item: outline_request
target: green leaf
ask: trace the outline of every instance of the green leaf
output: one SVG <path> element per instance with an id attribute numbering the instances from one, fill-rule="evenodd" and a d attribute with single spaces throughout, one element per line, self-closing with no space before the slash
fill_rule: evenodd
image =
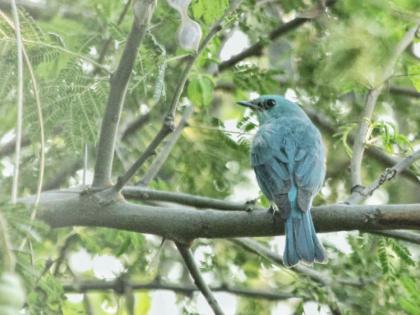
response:
<path id="1" fill-rule="evenodd" d="M 202 107 L 208 106 L 212 99 L 213 94 L 214 84 L 210 77 L 205 75 L 198 75 L 193 77 L 190 81 L 188 86 L 187 93 L 188 97 L 194 105 Z"/>
<path id="2" fill-rule="evenodd" d="M 135 314 L 140 315 L 145 315 L 149 314 L 149 311 L 151 307 L 151 301 L 150 294 L 147 292 L 140 292 L 142 293 L 138 293 L 135 295 L 136 299 L 136 305 Z"/>
<path id="3" fill-rule="evenodd" d="M 218 20 L 223 14 L 229 4 L 229 0 L 214 0 L 210 1 L 206 0 L 194 0 L 192 6 L 192 12 L 195 19 L 199 19 L 203 20 L 207 24 L 212 24 Z"/>
<path id="4" fill-rule="evenodd" d="M 412 65 L 408 66 L 408 76 L 413 85 L 418 92 L 420 92 L 420 65 L 416 64 L 417 65 Z"/>

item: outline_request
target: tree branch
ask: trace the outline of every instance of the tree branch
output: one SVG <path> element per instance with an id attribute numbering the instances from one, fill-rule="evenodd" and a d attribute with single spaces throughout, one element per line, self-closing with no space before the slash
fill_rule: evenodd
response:
<path id="1" fill-rule="evenodd" d="M 150 112 L 147 113 L 142 115 L 140 115 L 132 121 L 128 123 L 121 134 L 121 140 L 124 141 L 132 134 L 137 130 L 142 127 L 147 123 L 150 121 Z"/>
<path id="2" fill-rule="evenodd" d="M 271 31 L 268 36 L 268 40 L 272 41 L 294 30 L 305 23 L 314 19 L 318 17 L 323 11 L 324 7 L 332 6 L 337 0 L 327 0 L 320 5 L 318 4 L 308 11 L 315 12 L 319 12 L 313 17 L 308 17 L 300 16 L 286 23 L 280 25 Z M 218 67 L 218 71 L 221 72 L 227 69 L 232 67 L 241 61 L 252 56 L 257 56 L 261 54 L 262 50 L 267 44 L 268 41 L 259 41 L 251 46 L 240 53 L 233 56 L 229 59 L 220 63 Z"/>
<path id="3" fill-rule="evenodd" d="M 315 123 L 329 135 L 333 135 L 338 131 L 334 123 L 324 115 L 310 108 L 304 108 L 305 111 L 314 123 Z M 389 155 L 388 155 L 381 150 L 372 146 L 366 147 L 366 152 L 369 156 L 385 166 L 391 167 L 401 161 Z M 416 184 L 420 184 L 420 182 L 416 174 L 408 169 L 404 169 L 401 174 L 406 178 Z M 354 144 L 354 137 L 350 134 L 348 140 L 350 144 Z"/>
<path id="4" fill-rule="evenodd" d="M 156 176 L 169 156 L 170 153 L 181 135 L 183 130 L 186 125 L 188 120 L 193 112 L 192 106 L 188 106 L 185 110 L 181 119 L 171 136 L 164 145 L 164 146 L 156 157 L 155 159 L 148 169 L 148 170 L 141 180 L 139 184 L 142 186 L 147 186 Z"/>
<path id="5" fill-rule="evenodd" d="M 420 150 L 417 150 L 411 155 L 407 157 L 395 164 L 392 168 L 388 168 L 382 173 L 380 177 L 375 180 L 370 186 L 355 190 L 351 195 L 345 202 L 349 204 L 354 204 L 359 203 L 365 199 L 373 194 L 375 190 L 376 190 L 386 182 L 391 180 L 401 173 L 403 171 L 408 168 L 416 161 L 420 158 Z"/>
<path id="6" fill-rule="evenodd" d="M 76 284 L 74 283 L 64 283 L 63 286 L 64 291 L 77 293 L 78 292 L 99 291 L 112 290 L 119 294 L 123 294 L 124 284 L 127 285 L 133 290 L 169 290 L 181 294 L 190 295 L 199 290 L 196 286 L 185 284 L 177 284 L 165 283 L 158 281 L 153 281 L 148 283 L 134 282 L 125 280 L 123 285 L 120 279 L 112 281 L 90 280 L 82 280 Z M 264 299 L 272 301 L 277 301 L 292 298 L 296 298 L 297 296 L 287 293 L 274 292 L 266 290 L 254 289 L 231 287 L 227 285 L 222 285 L 220 286 L 210 287 L 211 291 L 216 292 L 226 292 L 246 297 Z"/>
<path id="7" fill-rule="evenodd" d="M 261 256 L 267 259 L 278 266 L 285 267 L 282 256 L 278 254 L 271 251 L 271 250 L 260 244 L 256 241 L 249 238 L 235 238 L 229 240 L 238 245 L 251 252 Z M 321 272 L 308 268 L 302 265 L 297 265 L 291 268 L 291 269 L 309 278 L 322 285 L 328 286 L 334 281 L 328 277 Z"/>
<path id="8" fill-rule="evenodd" d="M 414 89 L 397 86 L 390 86 L 389 90 L 391 94 L 399 95 L 416 98 L 420 98 L 420 92 L 418 92 Z"/>
<path id="9" fill-rule="evenodd" d="M 110 84 L 110 91 L 100 133 L 99 142 L 97 152 L 93 186 L 106 186 L 111 184 L 112 165 L 115 148 L 115 144 L 120 117 L 127 89 L 128 83 L 137 54 L 138 50 L 145 35 L 155 7 L 155 0 L 144 0 L 144 3 L 141 3 L 137 0 L 133 6 L 144 6 L 140 15 L 135 14 L 135 18 L 129 35 L 126 44 L 124 51 L 116 71 L 111 77 Z"/>
<path id="10" fill-rule="evenodd" d="M 109 36 L 107 40 L 105 42 L 100 51 L 99 56 L 97 62 L 98 64 L 102 64 L 104 60 L 110 46 L 112 42 L 112 36 Z M 116 25 L 119 26 L 122 22 L 128 11 L 131 5 L 131 0 L 128 0 L 125 4 L 117 20 Z M 93 72 L 94 74 L 98 72 L 101 68 L 97 67 L 96 67 Z"/>
<path id="11" fill-rule="evenodd" d="M 199 289 L 216 315 L 223 315 L 224 313 L 220 307 L 217 301 L 214 297 L 212 292 L 207 285 L 204 280 L 195 262 L 192 254 L 190 249 L 186 245 L 179 243 L 175 243 L 180 253 L 184 260 L 185 264 L 189 271 L 192 278 L 193 278 L 194 282 Z"/>
<path id="12" fill-rule="evenodd" d="M 17 58 L 17 75 L 18 79 L 17 86 L 17 103 L 16 105 L 17 109 L 16 132 L 15 155 L 13 174 L 12 188 L 11 199 L 12 203 L 16 203 L 17 200 L 18 190 L 19 173 L 22 132 L 23 116 L 23 108 L 24 94 L 23 87 L 24 81 L 23 74 L 23 48 L 20 24 L 19 19 L 19 15 L 15 0 L 11 0 L 11 5 L 13 17 L 14 27 L 16 36 Z"/>
<path id="13" fill-rule="evenodd" d="M 354 141 L 351 163 L 351 179 L 352 187 L 355 188 L 362 185 L 362 177 L 361 170 L 364 148 L 370 122 L 377 100 L 383 88 L 384 84 L 391 76 L 398 58 L 406 49 L 412 41 L 420 24 L 419 20 L 414 28 L 410 29 L 396 47 L 394 52 L 389 62 L 385 66 L 383 78 L 385 79 L 378 85 L 369 90 L 367 97 L 365 108 L 362 115 L 357 134 Z"/>
<path id="14" fill-rule="evenodd" d="M 237 1 L 230 9 L 226 11 L 222 18 L 215 23 L 201 43 L 196 53 L 193 54 L 188 57 L 186 64 L 179 78 L 178 85 L 177 85 L 166 115 L 160 130 L 152 141 L 142 154 L 125 173 L 125 174 L 119 177 L 117 182 L 114 187 L 114 191 L 119 192 L 143 164 L 155 151 L 160 144 L 174 129 L 174 123 L 175 115 L 178 104 L 191 70 L 196 60 L 200 54 L 217 33 L 222 29 L 222 24 L 226 16 L 227 16 L 237 8 L 241 1 Z"/>
<path id="15" fill-rule="evenodd" d="M 376 234 L 401 240 L 415 244 L 419 244 L 420 246 L 420 234 L 415 232 L 408 231 L 392 230 L 385 230 L 381 231 L 369 231 L 369 233 Z"/>
<path id="16" fill-rule="evenodd" d="M 178 193 L 166 191 L 161 191 L 139 186 L 125 186 L 122 192 L 125 198 L 143 201 L 151 200 L 156 201 L 174 202 L 175 203 L 191 206 L 197 208 L 211 208 L 220 210 L 237 211 L 249 211 L 256 207 L 251 203 L 242 203 L 223 200 L 189 194 L 183 193 Z"/>
<path id="17" fill-rule="evenodd" d="M 130 203 L 122 201 L 114 201 L 110 203 L 104 203 L 102 199 L 90 191 L 82 191 L 78 190 L 71 190 L 46 192 L 42 193 L 38 217 L 48 223 L 55 228 L 69 226 L 98 226 L 158 235 L 178 242 L 185 243 L 197 238 L 226 238 L 250 236 L 265 236 L 280 235 L 284 233 L 284 221 L 278 216 L 274 216 L 264 209 L 251 211 L 222 211 L 210 209 L 199 211 L 181 206 L 167 207 L 155 207 Z M 420 204 L 378 205 L 355 205 L 336 204 L 312 208 L 313 219 L 318 231 L 322 232 L 360 230 L 364 231 L 392 229 L 415 229 L 420 228 Z M 33 203 L 33 196 L 21 201 L 29 204 Z"/>

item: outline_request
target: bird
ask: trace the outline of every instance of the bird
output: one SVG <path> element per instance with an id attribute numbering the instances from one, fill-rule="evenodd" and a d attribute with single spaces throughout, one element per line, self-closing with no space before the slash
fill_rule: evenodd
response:
<path id="1" fill-rule="evenodd" d="M 251 150 L 251 163 L 255 173 L 257 181 L 262 192 L 270 200 L 272 213 L 280 212 L 281 217 L 284 221 L 286 241 L 283 257 L 284 266 L 291 267 L 301 262 L 308 264 L 315 262 L 324 263 L 327 259 L 325 251 L 317 237 L 311 214 L 312 201 L 322 187 L 326 173 L 325 150 L 320 132 L 301 108 L 296 104 L 279 95 L 263 95 L 253 100 L 236 102 L 240 105 L 248 107 L 256 113 L 259 123 L 259 127 L 252 141 Z"/>

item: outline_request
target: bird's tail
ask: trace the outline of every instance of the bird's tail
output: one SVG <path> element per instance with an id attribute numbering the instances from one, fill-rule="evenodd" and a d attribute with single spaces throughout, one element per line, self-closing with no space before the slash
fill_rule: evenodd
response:
<path id="1" fill-rule="evenodd" d="M 304 212 L 298 209 L 295 202 L 293 202 L 290 213 L 286 221 L 285 226 L 286 244 L 284 252 L 284 264 L 289 267 L 296 265 L 301 260 L 307 263 L 313 263 L 314 261 L 323 262 L 327 259 L 323 247 L 317 237 L 309 209 Z"/>

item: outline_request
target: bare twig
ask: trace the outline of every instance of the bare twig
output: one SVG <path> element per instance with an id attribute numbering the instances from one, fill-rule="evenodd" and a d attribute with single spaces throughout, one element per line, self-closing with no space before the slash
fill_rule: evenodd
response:
<path id="1" fill-rule="evenodd" d="M 147 186 L 156 176 L 163 165 L 167 159 L 174 146 L 178 140 L 181 135 L 183 130 L 187 123 L 187 122 L 193 111 L 192 106 L 188 106 L 185 110 L 181 119 L 174 131 L 161 150 L 153 162 L 148 169 L 148 170 L 141 180 L 140 183 L 141 186 Z"/>
<path id="2" fill-rule="evenodd" d="M 164 201 L 177 203 L 199 208 L 211 208 L 220 210 L 237 211 L 249 211 L 256 207 L 253 203 L 246 203 L 234 202 L 190 194 L 165 191 L 161 191 L 139 186 L 125 186 L 122 192 L 124 196 L 129 199 L 140 200 L 145 200 Z"/>
<path id="3" fill-rule="evenodd" d="M 184 260 L 186 266 L 189 271 L 192 278 L 193 278 L 194 282 L 201 292 L 209 304 L 213 311 L 217 315 L 223 315 L 224 313 L 220 307 L 218 303 L 214 297 L 212 292 L 208 286 L 205 282 L 195 262 L 192 254 L 190 249 L 184 244 L 176 243 L 176 245 L 180 253 Z"/>
<path id="4" fill-rule="evenodd" d="M 325 114 L 319 112 L 309 108 L 304 108 L 305 111 L 311 119 L 313 121 L 320 127 L 324 130 L 327 135 L 333 135 L 337 133 L 337 127 L 331 120 L 327 118 Z M 389 167 L 393 166 L 399 162 L 399 160 L 385 153 L 381 150 L 375 147 L 371 146 L 366 148 L 366 152 L 370 157 L 383 164 Z M 416 184 L 420 184 L 420 182 L 415 173 L 414 173 L 408 169 L 404 169 L 401 174 L 412 182 Z M 348 140 L 350 144 L 354 144 L 354 137 L 350 134 Z"/>
<path id="5" fill-rule="evenodd" d="M 97 152 L 93 186 L 106 186 L 111 184 L 112 165 L 115 148 L 115 144 L 120 117 L 127 89 L 128 83 L 137 54 L 138 49 L 145 35 L 152 15 L 155 7 L 155 0 L 145 0 L 143 4 L 138 4 L 137 0 L 134 5 L 144 5 L 142 12 L 137 16 L 134 21 L 129 35 L 126 44 L 124 51 L 116 71 L 111 77 L 110 84 L 110 91 L 106 109 L 102 124 Z"/>
<path id="6" fill-rule="evenodd" d="M 403 171 L 408 168 L 416 161 L 420 158 L 420 150 L 414 151 L 414 153 L 395 164 L 392 168 L 388 168 L 382 173 L 380 177 L 375 180 L 370 186 L 358 189 L 346 200 L 346 203 L 351 204 L 355 204 L 359 203 L 365 199 L 373 194 L 375 190 L 376 190 L 386 182 L 391 180 Z"/>
<path id="7" fill-rule="evenodd" d="M 273 252 L 269 249 L 255 241 L 251 239 L 247 238 L 237 238 L 229 240 L 234 243 L 239 245 L 249 251 L 259 255 L 267 259 L 273 263 L 282 267 L 284 267 L 283 259 L 281 255 Z M 313 270 L 302 265 L 296 265 L 291 269 L 323 285 L 330 285 L 333 281 L 332 279 L 318 271 Z"/>
<path id="8" fill-rule="evenodd" d="M 121 140 L 123 141 L 125 140 L 132 134 L 137 130 L 143 127 L 145 124 L 149 122 L 150 118 L 150 112 L 144 114 L 139 116 L 129 123 L 128 123 L 121 134 Z"/>
<path id="9" fill-rule="evenodd" d="M 59 188 L 64 182 L 78 170 L 82 167 L 83 167 L 83 160 L 81 159 L 77 159 L 69 161 L 65 161 L 53 178 L 49 180 L 44 184 L 43 188 L 44 192 L 46 190 L 50 190 Z"/>
<path id="10" fill-rule="evenodd" d="M 226 11 L 222 18 L 215 23 L 201 43 L 197 51 L 188 57 L 186 64 L 180 76 L 173 96 L 169 105 L 169 108 L 160 130 L 141 156 L 137 159 L 124 175 L 120 176 L 114 188 L 114 191 L 119 192 L 126 184 L 136 172 L 151 155 L 154 154 L 156 149 L 160 144 L 174 129 L 174 123 L 175 115 L 178 104 L 191 70 L 196 60 L 200 54 L 217 33 L 222 29 L 222 24 L 225 18 L 233 12 L 242 1 L 238 1 L 232 5 L 230 9 Z"/>
<path id="11" fill-rule="evenodd" d="M 376 234 L 401 240 L 415 244 L 416 244 L 420 245 L 420 233 L 408 231 L 396 230 L 384 230 L 382 231 L 369 231 L 369 233 Z"/>
<path id="12" fill-rule="evenodd" d="M 19 13 L 16 4 L 16 0 L 11 0 L 11 4 L 16 36 L 17 56 L 17 74 L 18 78 L 17 89 L 17 111 L 16 134 L 15 155 L 12 187 L 11 202 L 15 204 L 17 200 L 18 190 L 19 175 L 20 155 L 21 143 L 22 135 L 23 113 L 23 101 L 24 95 L 23 86 L 24 82 L 23 73 L 23 48 L 19 18 Z"/>
<path id="13" fill-rule="evenodd" d="M 280 25 L 271 31 L 268 36 L 268 40 L 272 41 L 295 29 L 309 21 L 310 21 L 318 17 L 322 11 L 323 7 L 318 4 L 313 8 L 308 11 L 318 11 L 319 13 L 312 17 L 299 16 L 292 20 L 286 23 Z M 257 56 L 261 54 L 262 49 L 266 46 L 268 41 L 259 41 L 253 45 L 236 55 L 227 60 L 220 63 L 218 67 L 218 71 L 221 72 L 227 69 L 232 67 L 241 61 L 252 56 Z M 327 7 L 332 6 L 337 0 L 327 0 L 322 4 Z"/>
<path id="14" fill-rule="evenodd" d="M 7 231 L 7 227 L 6 222 L 1 213 L 0 214 L 0 249 L 2 254 L 2 258 L 4 266 L 3 265 L 4 269 L 11 272 L 14 271 L 16 262 L 15 256 L 13 252 Z"/>
<path id="15" fill-rule="evenodd" d="M 93 309 L 92 304 L 88 295 L 86 294 L 84 294 L 83 297 L 83 304 L 86 314 L 87 315 L 94 315 L 95 313 Z"/>
<path id="16" fill-rule="evenodd" d="M 420 92 L 419 92 L 414 89 L 397 86 L 391 86 L 389 89 L 389 90 L 392 94 L 406 96 L 416 98 L 420 98 Z"/>
<path id="17" fill-rule="evenodd" d="M 274 292 L 271 290 L 253 289 L 232 287 L 228 285 L 222 285 L 220 286 L 210 287 L 211 291 L 216 292 L 226 292 L 246 297 L 264 299 L 274 301 L 283 300 L 299 296 L 288 293 Z M 112 281 L 90 280 L 80 280 L 80 282 L 76 284 L 72 283 L 64 283 L 63 287 L 66 292 L 78 292 L 101 291 L 112 290 L 119 294 L 123 293 L 120 279 Z M 190 295 L 199 290 L 197 287 L 189 284 L 177 284 L 165 283 L 155 280 L 155 281 L 143 283 L 139 282 L 126 281 L 132 290 L 169 290 L 181 294 Z"/>
<path id="18" fill-rule="evenodd" d="M 59 274 L 61 266 L 66 257 L 67 253 L 68 250 L 71 244 L 79 238 L 79 234 L 72 232 L 71 234 L 67 236 L 59 250 L 59 254 L 56 260 L 55 261 L 55 266 L 53 272 L 54 276 L 56 276 Z"/>
<path id="19" fill-rule="evenodd" d="M 410 29 L 396 47 L 390 61 L 385 66 L 383 78 L 383 81 L 378 85 L 369 90 L 367 97 L 366 104 L 361 119 L 356 137 L 353 146 L 353 150 L 351 162 L 351 180 L 353 193 L 357 193 L 357 187 L 362 186 L 362 179 L 361 168 L 364 150 L 365 141 L 366 139 L 371 118 L 378 98 L 383 88 L 384 84 L 391 76 L 397 61 L 400 56 L 406 49 L 412 41 L 420 25 L 420 21 L 418 21 L 415 27 Z"/>
<path id="20" fill-rule="evenodd" d="M 33 220 L 36 215 L 36 208 L 39 201 L 43 183 L 45 163 L 45 136 L 42 110 L 41 103 L 39 95 L 39 91 L 36 78 L 34 73 L 33 68 L 27 53 L 25 47 L 22 42 L 21 47 L 22 51 L 29 73 L 31 79 L 31 83 L 35 99 L 40 130 L 40 165 L 36 196 L 37 196 L 36 201 L 34 205 L 34 210 L 31 215 L 31 220 Z M 12 21 L 0 10 L 0 14 L 1 16 L 16 33 L 17 29 Z M 31 143 L 28 138 L 20 136 L 20 148 L 24 145 Z M 16 146 L 19 137 L 16 135 Z"/>
<path id="21" fill-rule="evenodd" d="M 105 42 L 99 54 L 99 56 L 97 62 L 99 64 L 103 64 L 103 62 L 110 46 L 112 42 L 112 36 L 109 36 L 109 37 Z M 132 0 L 128 0 L 126 3 L 117 20 L 116 25 L 119 26 L 122 22 L 127 13 L 129 8 L 130 8 Z M 94 70 L 94 74 L 98 72 L 101 68 L 97 67 Z"/>
<path id="22" fill-rule="evenodd" d="M 353 146 L 351 164 L 351 184 L 353 188 L 357 187 L 362 185 L 361 170 L 365 141 L 370 123 L 371 118 L 378 98 L 382 89 L 382 85 L 372 89 L 368 92 L 366 104 L 361 119 L 356 137 Z"/>
<path id="23" fill-rule="evenodd" d="M 12 139 L 0 147 L 0 157 L 9 155 L 13 153 L 15 149 L 16 142 L 16 138 L 14 138 Z M 31 142 L 29 138 L 25 136 L 24 135 L 21 139 L 21 148 L 24 147 L 28 146 Z"/>

